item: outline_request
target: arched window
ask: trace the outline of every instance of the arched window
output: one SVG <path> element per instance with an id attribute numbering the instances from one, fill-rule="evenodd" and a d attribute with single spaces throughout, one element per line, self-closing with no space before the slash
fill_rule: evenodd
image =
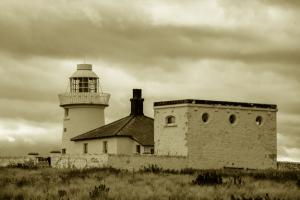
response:
<path id="1" fill-rule="evenodd" d="M 229 121 L 231 124 L 235 124 L 236 122 L 236 115 L 232 114 L 231 116 L 230 114 Z"/>
<path id="2" fill-rule="evenodd" d="M 257 116 L 256 119 L 256 124 L 259 126 L 261 126 L 263 122 L 263 118 L 261 116 Z"/>
<path id="3" fill-rule="evenodd" d="M 203 113 L 202 116 L 202 120 L 205 124 L 206 123 L 209 121 L 209 114 L 207 113 Z"/>
<path id="4" fill-rule="evenodd" d="M 166 119 L 166 124 L 174 124 L 175 122 L 175 117 L 173 116 L 167 116 Z"/>

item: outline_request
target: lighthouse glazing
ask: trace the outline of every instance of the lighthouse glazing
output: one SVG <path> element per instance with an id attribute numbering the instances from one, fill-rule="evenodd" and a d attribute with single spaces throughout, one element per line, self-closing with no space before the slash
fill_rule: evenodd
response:
<path id="1" fill-rule="evenodd" d="M 100 86 L 99 81 L 99 77 L 92 70 L 92 64 L 77 64 L 77 70 L 69 79 L 70 83 L 70 90 L 67 92 L 59 95 L 60 106 L 64 109 L 63 127 L 62 142 L 62 154 L 80 154 L 81 149 L 76 149 L 74 142 L 70 140 L 71 138 L 104 125 L 105 121 L 104 109 L 109 105 L 110 94 L 104 93 L 99 90 Z"/>

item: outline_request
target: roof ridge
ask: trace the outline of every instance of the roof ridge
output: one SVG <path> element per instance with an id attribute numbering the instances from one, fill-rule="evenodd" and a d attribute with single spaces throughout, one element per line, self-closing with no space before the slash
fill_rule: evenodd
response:
<path id="1" fill-rule="evenodd" d="M 127 123 L 128 125 L 130 121 L 134 118 L 136 117 L 133 116 L 127 116 L 130 117 L 128 121 L 116 131 L 115 130 L 114 135 L 118 135 L 121 130 L 126 126 L 127 126 Z"/>

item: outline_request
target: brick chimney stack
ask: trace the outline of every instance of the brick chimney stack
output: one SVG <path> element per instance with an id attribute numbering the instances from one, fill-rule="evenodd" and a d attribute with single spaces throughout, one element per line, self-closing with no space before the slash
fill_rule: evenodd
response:
<path id="1" fill-rule="evenodd" d="M 140 89 L 133 89 L 133 98 L 130 99 L 131 103 L 131 111 L 130 115 L 135 116 L 144 115 L 143 110 L 143 103 L 144 99 L 142 97 L 142 90 Z"/>

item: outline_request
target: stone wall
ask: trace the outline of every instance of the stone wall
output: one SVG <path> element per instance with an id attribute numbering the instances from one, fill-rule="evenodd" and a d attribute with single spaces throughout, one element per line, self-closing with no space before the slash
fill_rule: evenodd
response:
<path id="1" fill-rule="evenodd" d="M 37 163 L 37 161 L 35 157 L 33 156 L 20 156 L 18 157 L 0 157 L 0 167 L 14 166 L 23 165 L 30 162 L 33 163 Z"/>
<path id="2" fill-rule="evenodd" d="M 188 168 L 188 164 L 187 159 L 186 157 L 176 156 L 171 156 L 173 157 L 168 156 L 146 155 L 130 155 L 132 156 L 126 155 L 110 155 L 108 158 L 108 165 L 114 168 L 130 170 L 137 170 L 142 169 L 145 167 L 153 166 L 154 165 L 160 168 L 166 169 L 177 170 Z"/>
<path id="3" fill-rule="evenodd" d="M 187 139 L 186 135 L 188 130 L 187 107 L 180 107 L 169 107 L 155 108 L 154 132 L 155 154 L 159 155 L 182 156 L 188 156 Z M 169 116 L 175 117 L 174 123 L 167 124 L 167 117 L 171 117 Z"/>
<path id="4" fill-rule="evenodd" d="M 276 110 L 251 108 L 233 107 L 221 107 L 196 105 L 194 106 L 189 106 L 188 113 L 188 122 L 189 130 L 187 136 L 188 144 L 188 153 L 190 165 L 197 169 L 199 167 L 208 169 L 228 167 L 256 169 L 276 169 L 276 156 L 277 152 L 276 135 Z M 206 112 L 209 116 L 207 122 L 202 121 L 202 117 Z M 256 122 L 256 117 L 262 117 L 262 124 L 258 125 Z M 236 119 L 234 123 L 230 123 L 229 117 L 234 115 Z"/>
<path id="5" fill-rule="evenodd" d="M 276 169 L 277 149 L 276 137 L 277 133 L 276 126 L 276 109 L 250 108 L 235 106 L 225 106 L 217 105 L 217 106 L 197 104 L 180 104 L 176 105 L 167 105 L 154 107 L 155 113 L 154 129 L 155 147 L 155 153 L 158 155 L 187 155 L 190 168 L 211 169 L 219 169 L 225 167 L 233 168 L 264 169 Z M 174 124 L 167 124 L 165 118 L 172 115 L 176 118 Z M 233 114 L 236 119 L 234 123 L 230 123 L 229 117 Z M 257 117 L 261 117 L 262 120 L 260 124 L 256 124 Z M 206 112 L 207 119 L 203 121 L 203 116 Z"/>
<path id="6" fill-rule="evenodd" d="M 80 155 L 64 156 L 55 154 L 51 154 L 51 167 L 58 168 L 74 168 L 78 169 L 91 168 L 96 168 L 111 167 L 119 169 L 134 170 L 138 170 L 147 167 L 155 165 L 159 167 L 164 169 L 179 170 L 189 168 L 195 168 L 189 163 L 188 157 L 176 156 L 168 156 L 146 155 L 111 155 L 107 154 L 97 155 Z M 49 166 L 47 160 L 46 162 L 47 157 L 28 156 L 18 157 L 0 157 L 0 167 L 14 166 L 18 166 L 29 165 L 27 164 L 43 167 Z M 300 162 L 287 162 L 277 161 L 277 169 L 281 171 L 300 171 Z"/>
<path id="7" fill-rule="evenodd" d="M 294 170 L 300 171 L 300 162 L 284 162 L 278 161 L 277 164 L 277 169 L 283 171 L 296 171 Z"/>
<path id="8" fill-rule="evenodd" d="M 79 169 L 88 168 L 100 168 L 107 167 L 108 165 L 108 154 L 102 154 L 100 155 L 71 155 L 73 156 L 67 155 L 55 156 L 51 156 L 51 166 L 55 168 L 75 168 Z"/>
<path id="9" fill-rule="evenodd" d="M 156 156 L 154 155 L 115 155 L 104 154 L 100 155 L 82 155 L 74 156 L 76 155 L 68 156 L 51 156 L 51 166 L 55 168 L 78 168 L 76 169 L 92 168 L 113 167 L 113 168 L 129 170 L 137 170 L 154 165 L 161 168 L 166 169 L 178 170 L 188 168 L 187 158 L 183 157 Z"/>

